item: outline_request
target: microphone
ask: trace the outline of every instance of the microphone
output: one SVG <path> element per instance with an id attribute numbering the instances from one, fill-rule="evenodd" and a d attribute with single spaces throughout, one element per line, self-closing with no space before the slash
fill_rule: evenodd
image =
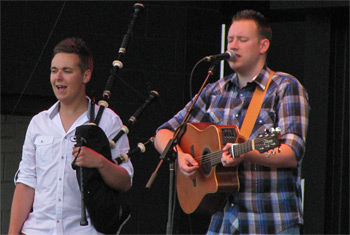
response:
<path id="1" fill-rule="evenodd" d="M 223 53 L 215 55 L 206 56 L 205 58 L 207 62 L 215 62 L 223 60 L 227 60 L 232 61 L 236 58 L 236 56 L 235 52 L 231 50 L 228 50 L 224 53 Z"/>
<path id="2" fill-rule="evenodd" d="M 151 104 L 152 102 L 157 100 L 159 96 L 158 92 L 154 90 L 150 92 L 150 96 L 149 97 L 141 107 L 130 117 L 128 121 L 130 124 L 134 124 L 139 117 L 143 112 L 147 106 Z"/>

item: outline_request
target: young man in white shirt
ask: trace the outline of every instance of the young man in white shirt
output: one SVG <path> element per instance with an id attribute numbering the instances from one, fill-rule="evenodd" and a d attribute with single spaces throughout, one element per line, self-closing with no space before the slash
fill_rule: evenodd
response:
<path id="1" fill-rule="evenodd" d="M 98 153 L 90 148 L 82 146 L 79 153 L 79 147 L 75 147 L 74 137 L 76 127 L 89 123 L 90 101 L 86 96 L 86 85 L 91 79 L 93 67 L 93 58 L 84 41 L 78 38 L 67 38 L 56 45 L 52 58 L 50 79 L 54 93 L 58 100 L 49 110 L 45 110 L 33 117 L 29 125 L 23 147 L 22 159 L 19 167 L 12 205 L 9 230 L 9 234 L 99 234 L 90 222 L 87 226 L 80 226 L 81 212 L 81 197 L 75 170 L 72 169 L 72 161 L 77 157 L 75 162 L 77 166 L 97 169 L 105 183 L 111 188 L 121 191 L 127 191 L 132 185 L 133 167 L 130 161 L 120 165 L 114 164 Z M 103 114 L 99 125 L 108 138 L 113 138 L 122 126 L 122 122 L 117 114 L 107 108 Z M 112 159 L 116 158 L 122 153 L 127 153 L 129 149 L 129 143 L 125 134 L 117 143 L 116 148 L 112 149 Z M 95 111 L 99 106 L 95 105 Z"/>

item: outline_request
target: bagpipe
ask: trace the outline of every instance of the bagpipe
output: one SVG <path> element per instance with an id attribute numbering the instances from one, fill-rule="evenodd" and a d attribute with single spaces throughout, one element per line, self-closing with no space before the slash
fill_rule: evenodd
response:
<path id="1" fill-rule="evenodd" d="M 130 151 L 126 154 L 122 154 L 117 158 L 115 163 L 112 159 L 111 151 L 116 145 L 115 143 L 125 134 L 129 134 L 129 128 L 133 125 L 143 112 L 147 106 L 157 99 L 159 95 L 156 91 L 151 91 L 149 97 L 139 109 L 131 116 L 126 125 L 123 125 L 118 134 L 110 141 L 104 132 L 98 125 L 102 116 L 104 109 L 108 107 L 108 101 L 111 95 L 111 89 L 117 76 L 117 72 L 123 67 L 122 59 L 126 52 L 136 20 L 144 8 L 143 4 L 137 3 L 134 6 L 134 12 L 126 34 L 124 36 L 118 54 L 118 59 L 112 62 L 113 67 L 107 81 L 102 100 L 98 101 L 99 109 L 95 118 L 95 101 L 91 101 L 90 117 L 89 124 L 77 127 L 75 133 L 76 146 L 86 146 L 101 154 L 107 159 L 115 164 L 120 164 L 136 153 L 144 152 L 146 145 L 153 142 L 153 137 L 144 143 L 139 143 L 137 148 Z M 131 216 L 130 206 L 121 199 L 119 191 L 111 188 L 105 183 L 100 174 L 96 168 L 90 168 L 80 167 L 75 165 L 75 159 L 72 163 L 73 170 L 76 170 L 76 176 L 79 184 L 81 195 L 81 218 L 80 225 L 84 226 L 88 224 L 86 214 L 86 210 L 88 211 L 90 218 L 92 224 L 98 232 L 109 234 L 118 234 L 123 226 Z"/>

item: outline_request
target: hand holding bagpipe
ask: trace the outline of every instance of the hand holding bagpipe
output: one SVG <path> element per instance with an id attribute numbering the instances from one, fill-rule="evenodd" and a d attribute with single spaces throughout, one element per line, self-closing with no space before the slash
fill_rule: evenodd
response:
<path id="1" fill-rule="evenodd" d="M 87 225 L 88 223 L 86 219 L 85 206 L 89 214 L 90 219 L 97 231 L 108 234 L 113 233 L 115 234 L 124 221 L 123 218 L 130 215 L 128 205 L 125 205 L 119 198 L 120 192 L 108 186 L 103 179 L 97 168 L 77 167 L 75 164 L 78 155 L 72 163 L 72 167 L 76 169 L 76 174 L 81 193 L 81 218 L 80 225 Z M 109 144 L 108 138 L 102 129 L 96 125 L 83 125 L 76 128 L 75 138 L 77 142 L 76 146 L 80 147 L 84 146 L 100 154 L 109 161 L 115 164 L 112 158 L 111 150 Z"/>
<path id="2" fill-rule="evenodd" d="M 80 225 L 87 225 L 88 223 L 86 219 L 85 209 L 85 205 L 89 213 L 92 223 L 99 232 L 106 233 L 113 233 L 123 225 L 126 217 L 127 219 L 130 215 L 130 209 L 119 198 L 119 192 L 108 187 L 104 182 L 101 176 L 96 168 L 76 167 L 75 160 L 72 162 L 72 166 L 77 172 L 77 177 L 81 192 L 81 218 Z M 77 127 L 75 135 L 76 141 L 77 142 L 76 147 L 83 146 L 90 148 L 103 156 L 110 161 L 113 162 L 111 152 L 110 144 L 103 130 L 96 125 L 90 124 L 92 125 L 84 125 Z M 135 149 L 133 149 L 126 154 L 121 154 L 116 160 L 118 164 L 128 160 L 132 156 L 140 152 L 145 152 L 146 148 L 145 146 L 153 142 L 153 136 L 149 140 L 144 143 L 139 143 Z M 77 155 L 78 157 L 79 152 L 78 150 Z"/>

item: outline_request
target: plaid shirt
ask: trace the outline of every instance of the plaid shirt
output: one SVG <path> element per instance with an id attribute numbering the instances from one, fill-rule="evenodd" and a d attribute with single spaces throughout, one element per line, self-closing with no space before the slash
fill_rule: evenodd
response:
<path id="1" fill-rule="evenodd" d="M 215 213 L 212 217 L 208 232 L 210 234 L 229 234 L 238 233 L 242 234 L 271 233 L 276 233 L 298 223 L 303 224 L 300 178 L 301 161 L 305 152 L 306 135 L 308 126 L 309 105 L 307 92 L 296 78 L 287 73 L 277 72 L 273 76 L 254 127 L 251 134 L 250 139 L 254 139 L 267 128 L 276 127 L 281 127 L 282 143 L 289 145 L 294 150 L 298 163 L 298 168 L 270 168 L 258 165 L 244 160 L 239 166 L 240 191 L 234 194 L 232 202 L 228 202 L 222 211 Z M 240 129 L 255 88 L 258 84 L 264 90 L 271 70 L 265 66 L 260 73 L 246 86 L 240 89 L 237 74 L 232 74 L 206 86 L 194 106 L 189 122 L 210 122 L 217 125 L 236 125 Z M 165 128 L 174 130 L 178 127 L 191 103 L 190 101 L 186 106 L 171 119 L 157 129 Z"/>

